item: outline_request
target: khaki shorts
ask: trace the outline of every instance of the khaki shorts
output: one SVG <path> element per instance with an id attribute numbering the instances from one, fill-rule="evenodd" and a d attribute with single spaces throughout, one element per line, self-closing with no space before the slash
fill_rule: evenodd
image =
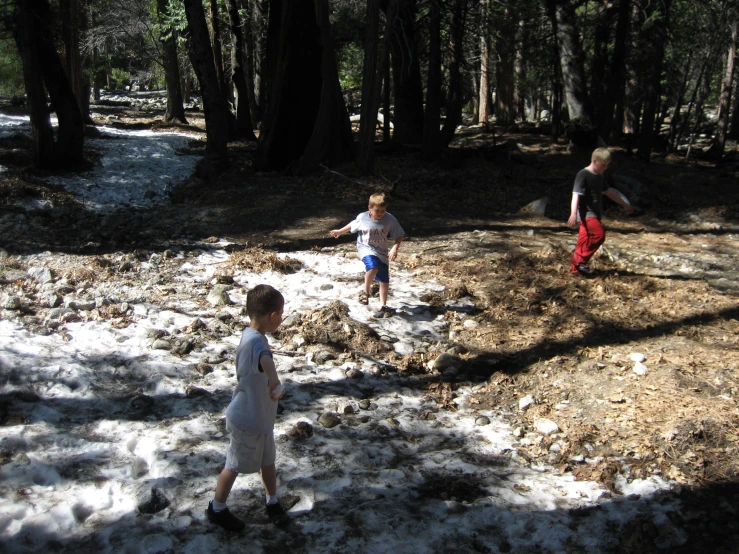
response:
<path id="1" fill-rule="evenodd" d="M 257 434 L 247 433 L 235 427 L 227 419 L 226 428 L 230 435 L 230 442 L 226 456 L 225 468 L 231 471 L 239 473 L 258 473 L 262 467 L 270 466 L 275 463 L 276 451 L 273 430 L 266 434 Z"/>

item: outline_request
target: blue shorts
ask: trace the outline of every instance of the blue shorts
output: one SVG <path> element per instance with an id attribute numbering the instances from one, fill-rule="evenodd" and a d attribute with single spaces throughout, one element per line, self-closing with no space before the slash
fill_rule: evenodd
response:
<path id="1" fill-rule="evenodd" d="M 381 261 L 377 256 L 369 255 L 362 258 L 362 262 L 364 263 L 366 272 L 376 268 L 378 271 L 374 279 L 379 282 L 385 283 L 389 283 L 389 266 Z"/>

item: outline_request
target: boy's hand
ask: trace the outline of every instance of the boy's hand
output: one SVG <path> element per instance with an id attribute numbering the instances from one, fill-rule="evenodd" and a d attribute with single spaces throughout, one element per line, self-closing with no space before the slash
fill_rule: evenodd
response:
<path id="1" fill-rule="evenodd" d="M 628 215 L 634 213 L 635 210 L 634 207 L 630 204 L 624 206 L 624 209 Z"/>
<path id="2" fill-rule="evenodd" d="M 396 243 L 390 250 L 388 254 L 388 259 L 393 262 L 396 258 L 398 253 L 398 246 Z"/>
<path id="3" fill-rule="evenodd" d="M 332 230 L 328 233 L 334 238 L 338 238 L 342 235 L 341 230 Z"/>
<path id="4" fill-rule="evenodd" d="M 574 228 L 577 224 L 577 214 L 574 214 L 570 216 L 567 222 L 567 225 Z"/>
<path id="5" fill-rule="evenodd" d="M 272 383 L 270 383 L 269 388 L 269 393 L 270 397 L 273 401 L 277 401 L 283 397 L 285 393 L 284 387 L 280 381 L 277 380 Z"/>

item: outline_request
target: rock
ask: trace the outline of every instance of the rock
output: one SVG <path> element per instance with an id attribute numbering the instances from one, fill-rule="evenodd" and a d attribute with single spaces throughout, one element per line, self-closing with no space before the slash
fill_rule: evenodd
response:
<path id="1" fill-rule="evenodd" d="M 157 350 L 169 350 L 170 348 L 170 342 L 166 340 L 160 339 L 156 339 L 152 344 L 152 349 Z"/>
<path id="2" fill-rule="evenodd" d="M 362 371 L 356 368 L 351 368 L 346 371 L 345 375 L 350 379 L 360 379 L 364 377 L 364 375 Z"/>
<path id="3" fill-rule="evenodd" d="M 559 453 L 561 450 L 561 445 L 558 443 L 554 443 L 550 446 L 549 450 L 550 452 L 555 453 Z"/>
<path id="4" fill-rule="evenodd" d="M 522 213 L 529 213 L 534 215 L 543 216 L 545 215 L 547 205 L 549 201 L 549 198 L 545 196 L 532 202 L 528 204 L 519 211 Z"/>
<path id="5" fill-rule="evenodd" d="M 118 268 L 118 272 L 121 273 L 127 272 L 132 270 L 134 266 L 132 262 L 130 261 L 124 261 L 124 262 L 120 264 Z"/>
<path id="6" fill-rule="evenodd" d="M 140 489 L 137 495 L 137 507 L 140 513 L 154 514 L 168 507 L 171 502 L 164 492 L 160 488 L 153 486 L 147 484 Z"/>
<path id="7" fill-rule="evenodd" d="M 3 281 L 7 282 L 24 281 L 28 278 L 28 274 L 24 271 L 15 269 L 8 269 L 0 273 L 0 277 Z"/>
<path id="8" fill-rule="evenodd" d="M 349 404 L 344 407 L 343 412 L 346 415 L 351 415 L 357 413 L 358 409 L 354 406 L 350 404 Z"/>
<path id="9" fill-rule="evenodd" d="M 20 297 L 16 295 L 10 294 L 6 294 L 1 296 L 0 297 L 0 309 L 16 310 L 21 308 L 22 304 Z"/>
<path id="10" fill-rule="evenodd" d="M 542 418 L 537 418 L 534 422 L 534 426 L 537 431 L 542 434 L 547 435 L 560 431 L 558 425 L 554 422 L 548 419 Z"/>
<path id="11" fill-rule="evenodd" d="M 521 427 L 516 427 L 518 428 L 514 429 L 512 433 L 515 437 L 520 438 L 524 433 L 524 429 Z"/>
<path id="12" fill-rule="evenodd" d="M 204 363 L 200 363 L 196 365 L 196 370 L 200 375 L 204 376 L 213 372 L 213 368 L 210 364 Z"/>
<path id="13" fill-rule="evenodd" d="M 359 401 L 359 407 L 364 410 L 369 410 L 371 406 L 371 401 L 368 399 L 363 399 Z"/>
<path id="14" fill-rule="evenodd" d="M 95 304 L 94 300 L 71 300 L 66 302 L 66 307 L 72 310 L 79 311 L 87 311 L 91 310 L 95 308 Z"/>
<path id="15" fill-rule="evenodd" d="M 211 305 L 216 306 L 224 306 L 233 304 L 227 292 L 231 287 L 227 285 L 215 285 L 208 295 L 207 300 Z"/>
<path id="16" fill-rule="evenodd" d="M 648 370 L 647 366 L 640 362 L 636 362 L 633 369 L 633 372 L 638 375 L 642 376 L 647 374 Z"/>
<path id="17" fill-rule="evenodd" d="M 300 440 L 310 438 L 313 434 L 313 427 L 310 423 L 303 421 L 298 421 L 288 433 L 288 435 L 295 439 Z"/>
<path id="18" fill-rule="evenodd" d="M 332 428 L 340 424 L 342 422 L 336 413 L 330 412 L 324 412 L 318 419 L 319 423 L 326 428 Z"/>
<path id="19" fill-rule="evenodd" d="M 291 314 L 282 321 L 281 328 L 285 329 L 288 328 L 293 327 L 301 323 L 301 317 L 297 314 Z"/>
<path id="20" fill-rule="evenodd" d="M 207 396 L 211 393 L 206 390 L 196 386 L 190 385 L 186 387 L 185 394 L 186 398 L 191 398 Z"/>
<path id="21" fill-rule="evenodd" d="M 336 355 L 329 351 L 324 350 L 316 353 L 313 358 L 314 363 L 321 365 L 325 364 L 327 361 L 336 359 Z"/>
<path id="22" fill-rule="evenodd" d="M 445 352 L 443 353 L 434 360 L 430 361 L 428 364 L 429 369 L 443 373 L 456 373 L 462 364 L 462 360 L 456 356 Z"/>
<path id="23" fill-rule="evenodd" d="M 485 426 L 490 424 L 491 420 L 486 416 L 481 416 L 476 418 L 475 423 L 476 425 L 481 426 Z"/>
<path id="24" fill-rule="evenodd" d="M 535 400 L 533 396 L 531 395 L 527 395 L 519 399 L 519 409 L 521 410 L 525 410 L 532 405 L 535 404 Z"/>
<path id="25" fill-rule="evenodd" d="M 321 289 L 319 290 L 325 291 L 330 290 L 334 288 L 334 285 L 329 283 L 325 283 L 319 287 Z"/>
<path id="26" fill-rule="evenodd" d="M 29 268 L 27 273 L 37 282 L 41 284 L 52 282 L 53 278 L 51 270 L 47 268 L 43 267 L 36 267 L 32 268 Z"/>
<path id="27" fill-rule="evenodd" d="M 467 329 L 474 329 L 478 327 L 479 326 L 478 322 L 472 319 L 466 319 L 463 324 L 463 326 Z"/>
<path id="28" fill-rule="evenodd" d="M 173 342 L 175 343 L 172 345 L 171 352 L 174 354 L 183 356 L 187 354 L 192 351 L 195 345 L 193 341 L 186 339 L 182 339 Z"/>
<path id="29" fill-rule="evenodd" d="M 646 360 L 646 356 L 644 354 L 635 352 L 629 355 L 630 360 L 639 363 L 643 362 Z"/>
<path id="30" fill-rule="evenodd" d="M 56 308 L 49 311 L 47 315 L 47 319 L 50 320 L 61 319 L 65 316 L 69 314 L 74 314 L 74 311 L 68 308 L 64 307 Z"/>

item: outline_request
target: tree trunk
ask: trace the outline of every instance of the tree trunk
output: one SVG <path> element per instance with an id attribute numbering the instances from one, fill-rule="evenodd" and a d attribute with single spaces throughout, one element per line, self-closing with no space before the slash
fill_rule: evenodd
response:
<path id="1" fill-rule="evenodd" d="M 270 6 L 270 23 L 268 31 L 268 67 L 270 67 L 268 97 L 258 145 L 256 165 L 262 169 L 282 169 L 291 167 L 300 174 L 315 170 L 320 163 L 337 162 L 352 158 L 354 145 L 349 119 L 340 89 L 330 29 L 327 0 L 315 0 L 300 2 L 273 1 Z"/>
<path id="2" fill-rule="evenodd" d="M 503 10 L 502 16 L 499 20 L 499 33 L 496 42 L 496 49 L 498 60 L 496 67 L 496 124 L 506 127 L 514 123 L 516 106 L 515 97 L 515 39 L 516 27 L 514 23 L 515 19 L 513 15 L 511 6 L 505 6 Z"/>
<path id="3" fill-rule="evenodd" d="M 357 152 L 357 164 L 360 172 L 364 175 L 371 175 L 374 171 L 374 147 L 377 124 L 377 96 L 376 92 L 378 77 L 378 59 L 379 19 L 380 13 L 379 0 L 367 0 L 367 13 L 365 35 L 361 107 L 359 138 Z"/>
<path id="4" fill-rule="evenodd" d="M 268 71 L 266 63 L 267 57 L 267 22 L 271 12 L 270 4 L 270 0 L 252 0 L 255 2 L 254 17 L 253 21 L 255 38 L 254 43 L 255 48 L 254 55 L 254 88 L 256 99 L 256 103 L 259 109 L 260 121 L 263 116 L 265 108 L 267 84 L 267 80 L 266 76 Z"/>
<path id="5" fill-rule="evenodd" d="M 618 8 L 618 21 L 616 29 L 615 41 L 603 106 L 599 122 L 599 134 L 608 143 L 616 142 L 622 130 L 619 126 L 614 127 L 615 107 L 623 104 L 626 49 L 629 30 L 631 7 L 631 0 L 620 0 Z"/>
<path id="6" fill-rule="evenodd" d="M 381 102 L 383 106 L 383 143 L 387 143 L 390 139 L 390 101 L 391 97 L 390 90 L 391 83 L 390 70 L 390 39 L 397 15 L 397 3 L 392 2 L 386 9 L 385 18 L 384 34 L 379 53 L 379 62 L 378 77 L 376 85 L 376 101 L 378 106 Z"/>
<path id="7" fill-rule="evenodd" d="M 518 14 L 518 23 L 516 31 L 516 47 L 515 52 L 514 71 L 516 77 L 514 83 L 514 101 L 516 108 L 516 112 L 523 122 L 527 121 L 527 101 L 528 91 L 524 84 L 526 81 L 526 61 L 524 57 L 523 47 L 528 41 L 528 33 L 525 20 L 521 19 L 521 14 Z"/>
<path id="8" fill-rule="evenodd" d="M 228 89 L 225 76 L 223 55 L 222 52 L 222 37 L 220 29 L 218 6 L 218 0 L 209 0 L 209 15 L 211 27 L 211 40 L 213 52 L 215 69 L 219 86 L 225 99 L 229 102 L 230 96 L 227 91 Z"/>
<path id="9" fill-rule="evenodd" d="M 80 51 L 80 35 L 81 31 L 80 18 L 81 14 L 77 0 L 60 0 L 60 15 L 62 31 L 62 47 L 61 52 L 63 64 L 73 92 L 75 96 L 81 113 L 86 120 L 92 123 L 89 113 L 89 92 L 88 85 L 83 75 Z"/>
<path id="10" fill-rule="evenodd" d="M 392 3 L 397 3 L 397 16 L 394 20 L 395 25 L 392 30 L 390 42 L 392 53 L 392 62 L 395 98 L 394 124 L 393 137 L 393 142 L 420 144 L 422 139 L 424 120 L 422 83 L 418 50 L 416 42 L 416 34 L 414 26 L 416 15 L 416 0 L 388 0 Z"/>
<path id="11" fill-rule="evenodd" d="M 478 110 L 478 124 L 487 124 L 490 113 L 490 107 L 488 103 L 489 85 L 489 64 L 490 54 L 488 29 L 489 23 L 490 0 L 482 0 L 481 5 L 482 14 L 480 19 L 482 23 L 480 37 L 480 70 Z"/>
<path id="12" fill-rule="evenodd" d="M 438 1 L 432 0 L 429 7 L 429 51 L 427 85 L 422 151 L 424 159 L 433 160 L 437 158 L 441 145 L 440 141 L 441 77 L 441 8 Z"/>
<path id="13" fill-rule="evenodd" d="M 669 8 L 672 0 L 659 0 L 652 8 L 648 18 L 651 24 L 649 29 L 643 29 L 647 44 L 646 49 L 647 58 L 650 62 L 650 70 L 645 79 L 644 102 L 641 128 L 639 138 L 638 156 L 645 161 L 649 162 L 654 135 L 654 126 L 656 114 L 660 99 L 660 84 L 668 25 Z"/>
<path id="14" fill-rule="evenodd" d="M 255 69 L 255 53 L 256 47 L 254 39 L 253 26 L 253 22 L 254 16 L 252 6 L 253 0 L 237 0 L 237 6 L 246 12 L 247 16 L 243 26 L 243 37 L 245 49 L 244 67 L 245 78 L 247 87 L 247 96 L 253 126 L 257 124 L 261 121 L 261 110 L 257 100 L 256 92 L 257 88 Z"/>
<path id="15" fill-rule="evenodd" d="M 189 41 L 189 56 L 199 82 L 202 99 L 206 125 L 206 157 L 207 177 L 212 180 L 227 167 L 228 163 L 227 145 L 229 128 L 228 121 L 228 109 L 220 88 L 216 71 L 205 14 L 200 0 L 184 0 L 186 15 L 190 32 Z"/>
<path id="16" fill-rule="evenodd" d="M 467 0 L 455 0 L 450 35 L 450 55 L 449 78 L 449 88 L 447 104 L 447 115 L 441 133 L 442 145 L 446 146 L 452 141 L 457 126 L 461 120 L 462 103 L 462 87 L 461 72 L 464 61 L 464 40 L 467 5 Z"/>
<path id="17" fill-rule="evenodd" d="M 739 140 L 739 82 L 735 84 L 735 90 L 733 107 L 732 112 L 731 124 L 728 135 L 728 138 L 732 140 Z M 737 74 L 736 70 L 734 74 Z M 739 79 L 735 80 L 739 81 Z"/>
<path id="18" fill-rule="evenodd" d="M 232 81 L 236 89 L 236 96 L 235 100 L 236 110 L 235 133 L 237 137 L 252 141 L 256 141 L 251 117 L 248 90 L 249 85 L 246 79 L 244 68 L 244 44 L 242 32 L 242 26 L 237 4 L 235 0 L 225 0 L 229 18 L 230 30 L 232 35 L 231 46 L 231 55 Z"/>
<path id="19" fill-rule="evenodd" d="M 729 114 L 734 77 L 735 67 L 735 61 L 737 50 L 737 38 L 739 34 L 739 19 L 735 18 L 732 27 L 732 37 L 728 52 L 721 88 L 719 102 L 717 122 L 717 130 L 711 150 L 711 154 L 717 157 L 721 157 L 724 151 L 729 121 Z"/>
<path id="20" fill-rule="evenodd" d="M 164 122 L 174 122 L 186 124 L 187 120 L 185 114 L 177 52 L 177 32 L 174 28 L 169 28 L 167 38 L 161 38 L 162 48 L 162 61 L 164 69 L 165 79 L 167 94 L 167 102 Z M 157 13 L 160 26 L 165 26 L 165 16 L 168 11 L 168 0 L 157 0 Z"/>
<path id="21" fill-rule="evenodd" d="M 584 55 L 575 18 L 575 9 L 571 0 L 546 0 L 558 47 L 563 89 L 569 113 L 570 120 L 577 120 L 583 123 L 592 123 L 592 107 L 588 98 L 584 68 Z"/>
<path id="22" fill-rule="evenodd" d="M 691 48 L 688 58 L 687 63 L 680 86 L 676 94 L 674 101 L 674 107 L 672 113 L 667 143 L 668 145 L 668 151 L 673 151 L 675 147 L 675 139 L 677 134 L 678 126 L 682 118 L 681 110 L 692 69 L 693 50 Z"/>

